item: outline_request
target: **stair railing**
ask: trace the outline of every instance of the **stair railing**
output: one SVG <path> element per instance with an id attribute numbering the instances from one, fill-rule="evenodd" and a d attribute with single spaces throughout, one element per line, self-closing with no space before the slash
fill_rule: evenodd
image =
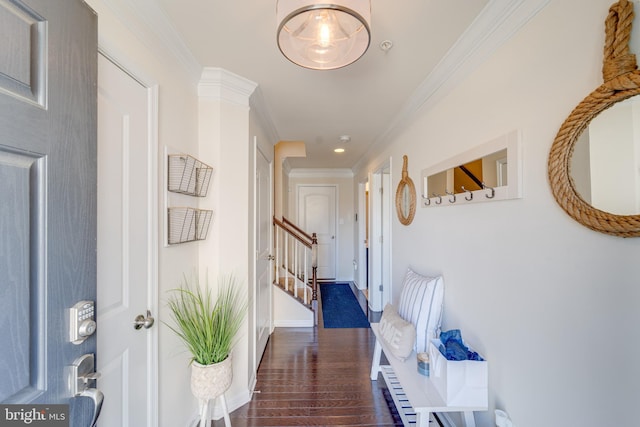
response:
<path id="1" fill-rule="evenodd" d="M 281 219 L 273 218 L 275 242 L 275 283 L 279 284 L 284 290 L 313 310 L 315 325 L 318 321 L 317 302 L 317 238 L 315 233 L 310 235 L 285 218 Z"/>

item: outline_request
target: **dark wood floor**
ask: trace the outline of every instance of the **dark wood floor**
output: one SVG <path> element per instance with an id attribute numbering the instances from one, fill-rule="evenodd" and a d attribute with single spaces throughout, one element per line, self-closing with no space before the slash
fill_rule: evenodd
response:
<path id="1" fill-rule="evenodd" d="M 254 426 L 396 426 L 383 395 L 384 380 L 371 381 L 369 375 L 375 339 L 370 329 L 324 329 L 320 312 L 319 326 L 312 328 L 277 328 L 271 336 L 257 374 L 257 385 L 251 402 L 230 414 L 233 427 Z M 224 426 L 224 420 L 216 420 L 212 426 Z M 369 317 L 376 322 L 380 313 L 372 313 Z"/>

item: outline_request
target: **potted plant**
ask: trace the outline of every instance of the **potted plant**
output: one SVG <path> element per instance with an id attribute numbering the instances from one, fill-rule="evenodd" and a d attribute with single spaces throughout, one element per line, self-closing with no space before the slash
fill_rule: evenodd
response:
<path id="1" fill-rule="evenodd" d="M 196 278 L 191 285 L 185 275 L 182 286 L 172 290 L 168 302 L 173 324 L 167 324 L 183 342 L 191 354 L 191 391 L 201 404 L 201 425 L 204 425 L 209 400 L 222 395 L 231 386 L 232 376 L 231 350 L 235 342 L 235 338 L 243 322 L 247 312 L 247 301 L 239 285 L 233 276 L 225 276 L 220 278 L 216 301 L 212 302 L 212 291 L 207 283 L 203 290 Z M 226 421 L 226 405 L 223 399 L 224 412 Z"/>

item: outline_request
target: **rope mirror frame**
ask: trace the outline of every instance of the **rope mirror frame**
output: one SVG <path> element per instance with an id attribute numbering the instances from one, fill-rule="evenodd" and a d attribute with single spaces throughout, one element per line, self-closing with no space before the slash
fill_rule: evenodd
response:
<path id="1" fill-rule="evenodd" d="M 603 65 L 603 73 L 604 83 L 590 94 L 572 111 L 559 130 L 551 148 L 548 161 L 548 176 L 555 200 L 570 216 L 583 225 L 596 231 L 621 237 L 640 237 L 640 215 L 616 215 L 593 207 L 580 196 L 570 172 L 571 159 L 578 138 L 594 118 L 601 112 L 617 103 L 640 93 L 640 73 L 637 69 L 636 58 L 629 51 L 629 43 L 634 16 L 633 3 L 627 0 L 621 0 L 611 6 L 605 22 L 605 41 Z"/>
<path id="2" fill-rule="evenodd" d="M 406 226 L 411 224 L 414 218 L 416 210 L 416 192 L 414 184 L 410 177 L 408 175 L 408 159 L 407 155 L 403 155 L 403 160 L 402 177 L 398 185 L 395 196 L 396 212 L 400 223 Z M 409 201 L 408 212 L 405 214 L 404 205 L 405 207 L 404 193 L 405 185 L 409 190 Z"/>

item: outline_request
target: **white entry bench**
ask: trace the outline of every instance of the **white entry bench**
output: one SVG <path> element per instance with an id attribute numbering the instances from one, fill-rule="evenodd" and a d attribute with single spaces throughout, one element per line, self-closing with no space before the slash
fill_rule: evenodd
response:
<path id="1" fill-rule="evenodd" d="M 370 377 L 375 381 L 381 372 L 405 427 L 410 426 L 427 427 L 432 413 L 460 412 L 465 427 L 475 427 L 474 411 L 486 411 L 488 406 L 458 406 L 448 405 L 440 395 L 430 378 L 418 373 L 416 348 L 421 352 L 426 352 L 430 340 L 439 334 L 443 295 L 442 277 L 435 278 L 422 276 L 409 269 L 405 278 L 397 312 L 409 323 L 415 327 L 415 346 L 409 347 L 402 343 L 401 331 L 389 342 L 389 331 L 381 331 L 380 327 L 381 323 L 372 323 L 371 327 L 376 339 Z M 384 353 L 390 365 L 381 365 L 382 352 Z"/>
<path id="2" fill-rule="evenodd" d="M 379 371 L 381 372 L 405 427 L 409 426 L 428 427 L 430 414 L 436 412 L 463 412 L 464 427 L 475 427 L 475 420 L 472 411 L 485 411 L 488 407 L 449 406 L 444 401 L 429 378 L 418 373 L 416 355 L 415 351 L 404 361 L 400 361 L 392 356 L 385 343 L 379 339 L 378 323 L 371 323 L 371 329 L 376 336 L 376 341 L 371 372 L 371 380 L 377 380 Z M 380 365 L 381 354 L 384 350 L 390 365 Z"/>

